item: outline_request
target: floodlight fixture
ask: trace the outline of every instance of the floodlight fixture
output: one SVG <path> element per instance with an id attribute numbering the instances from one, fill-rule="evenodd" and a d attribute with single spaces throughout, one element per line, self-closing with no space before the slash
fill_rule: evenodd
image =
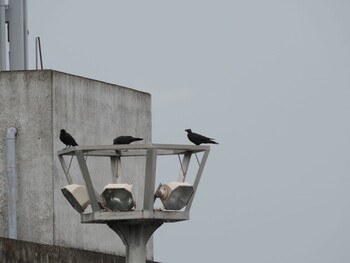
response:
<path id="1" fill-rule="evenodd" d="M 164 184 L 160 184 L 155 194 L 155 197 L 159 197 L 162 202 L 166 210 L 179 210 L 186 206 L 188 203 L 194 192 L 194 188 L 193 187 L 190 183 L 184 182 L 169 182 L 171 183 Z"/>
<path id="2" fill-rule="evenodd" d="M 72 185 L 68 185 L 61 189 L 61 190 L 63 194 L 74 209 L 80 213 L 83 213 L 84 211 L 90 203 L 90 199 L 87 190 L 85 186 L 76 184 L 70 184 Z"/>
<path id="3" fill-rule="evenodd" d="M 102 194 L 101 194 L 104 199 L 105 203 L 105 206 L 109 209 L 113 211 L 129 211 L 134 209 L 135 207 L 135 203 L 132 192 L 132 185 L 126 184 L 107 184 L 104 188 Z"/>
<path id="4" fill-rule="evenodd" d="M 69 185 L 74 184 L 69 173 L 71 163 L 67 166 L 64 156 L 76 157 L 83 178 L 85 182 L 83 189 L 87 201 L 83 203 L 77 200 L 68 186 L 61 190 L 74 208 L 81 213 L 81 223 L 106 223 L 111 229 L 117 233 L 125 245 L 126 263 L 146 262 L 146 244 L 155 231 L 164 223 L 177 222 L 189 220 L 189 214 L 196 191 L 210 150 L 210 146 L 159 144 L 132 144 L 130 145 L 107 145 L 77 146 L 59 151 L 58 156 Z M 101 194 L 96 193 L 87 164 L 87 156 L 92 157 L 105 157 L 110 158 L 112 173 L 112 183 L 105 186 Z M 164 184 L 160 184 L 158 189 L 155 185 L 156 179 L 157 156 L 177 155 L 180 163 L 180 170 L 178 176 L 178 180 Z M 120 179 L 127 180 L 127 176 L 121 174 L 121 162 L 129 157 L 141 157 L 145 166 L 144 178 L 140 178 L 141 185 L 137 185 L 137 199 L 133 197 L 132 185 L 120 183 Z M 196 155 L 198 167 L 193 183 L 186 180 L 192 155 Z M 159 198 L 163 205 L 164 209 L 154 208 L 155 198 Z M 91 212 L 84 212 L 86 203 L 91 205 Z M 197 153 L 202 153 L 198 158 Z M 134 201 L 138 202 L 137 208 Z"/>

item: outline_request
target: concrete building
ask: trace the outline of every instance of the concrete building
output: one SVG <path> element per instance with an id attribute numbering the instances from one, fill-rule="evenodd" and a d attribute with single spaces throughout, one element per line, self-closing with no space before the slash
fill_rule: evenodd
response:
<path id="1" fill-rule="evenodd" d="M 61 188 L 68 184 L 56 154 L 60 150 L 66 146 L 59 140 L 60 129 L 66 129 L 76 140 L 79 145 L 105 145 L 112 144 L 114 138 L 119 135 L 131 135 L 144 138 L 143 143 L 151 143 L 151 98 L 150 94 L 127 88 L 51 70 L 41 71 L 0 71 L 0 233 L 0 237 L 8 237 L 8 196 L 6 135 L 9 127 L 17 128 L 16 145 L 17 198 L 17 239 L 55 246 L 75 248 L 124 256 L 124 245 L 117 235 L 105 225 L 86 225 L 80 223 L 80 214 L 73 209 L 61 193 Z M 133 184 L 134 195 L 137 201 L 141 199 L 145 162 L 131 160 L 122 167 L 122 182 Z M 101 192 L 104 185 L 111 183 L 111 167 L 107 159 L 92 158 L 87 161 L 95 189 Z M 76 183 L 83 182 L 77 162 L 73 158 L 70 173 Z M 153 260 L 153 242 L 151 238 L 147 248 L 147 259 Z"/>

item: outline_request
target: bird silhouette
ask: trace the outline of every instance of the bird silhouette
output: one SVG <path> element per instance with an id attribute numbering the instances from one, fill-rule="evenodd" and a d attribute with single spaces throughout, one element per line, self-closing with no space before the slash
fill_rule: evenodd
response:
<path id="1" fill-rule="evenodd" d="M 116 137 L 113 141 L 113 143 L 114 145 L 119 144 L 129 144 L 133 142 L 143 140 L 143 138 L 136 138 L 132 136 L 118 136 L 120 137 Z"/>
<path id="2" fill-rule="evenodd" d="M 60 130 L 60 137 L 59 135 L 60 140 L 67 146 L 63 149 L 67 149 L 65 148 L 73 146 L 78 146 L 78 145 L 73 137 L 63 129 Z"/>
<path id="3" fill-rule="evenodd" d="M 211 138 L 192 132 L 192 130 L 190 129 L 186 129 L 185 131 L 187 132 L 187 136 L 190 141 L 196 145 L 199 145 L 203 143 L 217 144 L 219 143 L 215 142 L 213 138 Z"/>

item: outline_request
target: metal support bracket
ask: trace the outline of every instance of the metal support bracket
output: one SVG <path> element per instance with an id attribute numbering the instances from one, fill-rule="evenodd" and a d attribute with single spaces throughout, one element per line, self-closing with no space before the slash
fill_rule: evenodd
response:
<path id="1" fill-rule="evenodd" d="M 191 156 L 192 154 L 189 152 L 187 152 L 186 154 L 185 152 L 182 162 L 180 162 L 181 167 L 180 172 L 178 177 L 178 181 L 180 182 L 184 182 L 185 181 L 187 172 L 189 167 Z"/>
<path id="2" fill-rule="evenodd" d="M 112 174 L 112 181 L 113 183 L 117 183 L 119 178 L 120 178 L 121 174 L 121 160 L 120 156 L 111 156 L 110 158 Z"/>
<path id="3" fill-rule="evenodd" d="M 78 150 L 77 152 L 76 150 L 76 155 L 81 172 L 85 182 L 88 193 L 90 200 L 91 206 L 93 211 L 100 211 L 101 209 L 99 204 L 98 203 L 96 195 L 96 191 L 94 190 L 89 172 L 86 164 L 86 160 L 84 158 L 83 152 Z"/>

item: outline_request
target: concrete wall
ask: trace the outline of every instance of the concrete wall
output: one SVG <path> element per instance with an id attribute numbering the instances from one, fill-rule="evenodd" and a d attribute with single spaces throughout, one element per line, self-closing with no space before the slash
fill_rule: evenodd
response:
<path id="1" fill-rule="evenodd" d="M 111 144 L 115 137 L 121 135 L 131 135 L 145 138 L 143 142 L 151 142 L 151 98 L 149 94 L 131 89 L 46 69 L 45 71 L 34 71 L 0 72 L 0 236 L 8 237 L 7 221 L 6 138 L 7 129 L 12 126 L 17 128 L 18 132 L 16 144 L 18 184 L 18 238 L 24 240 L 110 253 L 124 255 L 124 246 L 118 236 L 105 225 L 84 225 L 80 223 L 80 215 L 68 203 L 63 196 L 60 189 L 67 184 L 63 171 L 56 155 L 57 151 L 65 147 L 58 138 L 60 129 L 65 129 L 74 136 L 79 145 L 94 145 Z M 132 183 L 137 201 L 141 200 L 144 170 L 144 159 L 129 159 L 123 166 L 122 182 Z M 108 159 L 91 157 L 87 160 L 92 179 L 97 191 L 101 192 L 104 185 L 111 182 L 110 164 Z M 74 182 L 83 183 L 78 164 L 74 158 L 70 172 Z M 148 245 L 148 260 L 153 258 L 152 239 Z"/>
<path id="2" fill-rule="evenodd" d="M 67 263 L 124 263 L 126 258 L 104 253 L 93 252 L 84 250 L 54 246 L 37 243 L 16 240 L 4 238 L 0 238 L 0 262 L 5 263 L 21 262 L 40 263 L 64 262 Z M 151 261 L 146 261 L 148 263 L 155 262 Z"/>

